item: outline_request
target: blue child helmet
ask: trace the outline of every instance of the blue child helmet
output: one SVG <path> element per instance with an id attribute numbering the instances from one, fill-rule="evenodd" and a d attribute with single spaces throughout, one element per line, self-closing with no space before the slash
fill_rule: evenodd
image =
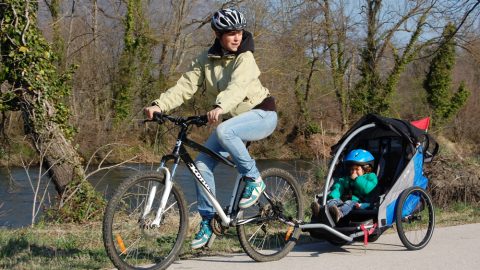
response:
<path id="1" fill-rule="evenodd" d="M 344 162 L 351 164 L 365 165 L 368 164 L 372 166 L 373 166 L 374 160 L 374 159 L 373 155 L 369 152 L 365 150 L 361 149 L 354 149 L 348 153 L 344 159 Z"/>

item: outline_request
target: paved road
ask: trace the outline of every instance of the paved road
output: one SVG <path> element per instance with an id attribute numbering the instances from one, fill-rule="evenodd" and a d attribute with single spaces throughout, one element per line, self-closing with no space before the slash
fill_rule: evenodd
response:
<path id="1" fill-rule="evenodd" d="M 168 268 L 172 270 L 193 270 L 197 269 L 232 270 L 296 270 L 323 269 L 327 270 L 344 269 L 366 269 L 370 270 L 381 269 L 396 269 L 407 270 L 420 269 L 424 270 L 431 269 L 446 269 L 451 270 L 480 269 L 480 223 L 442 228 L 436 228 L 429 244 L 424 249 L 417 251 L 409 251 L 404 248 L 396 233 L 384 234 L 377 241 L 366 246 L 361 243 L 356 243 L 342 247 L 336 247 L 324 242 L 312 243 L 299 245 L 286 257 L 279 261 L 264 263 L 257 263 L 253 261 L 245 254 L 229 254 L 224 256 L 204 257 L 187 260 L 177 261 Z"/>

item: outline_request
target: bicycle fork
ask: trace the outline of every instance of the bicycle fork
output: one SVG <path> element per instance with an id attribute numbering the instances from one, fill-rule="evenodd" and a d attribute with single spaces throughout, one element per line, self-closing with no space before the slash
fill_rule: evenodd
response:
<path id="1" fill-rule="evenodd" d="M 159 208 L 157 210 L 154 220 L 148 224 L 144 224 L 148 227 L 159 227 L 163 214 L 165 210 L 166 204 L 171 192 L 173 184 L 172 180 L 172 176 L 176 168 L 176 164 L 172 169 L 172 175 L 170 172 L 168 168 L 162 166 L 157 169 L 157 171 L 161 172 L 163 171 L 165 175 L 165 188 L 162 195 Z M 147 200 L 142 215 L 141 220 L 146 220 L 146 218 L 152 209 L 152 207 L 158 187 L 158 183 L 156 181 L 149 189 Z"/>

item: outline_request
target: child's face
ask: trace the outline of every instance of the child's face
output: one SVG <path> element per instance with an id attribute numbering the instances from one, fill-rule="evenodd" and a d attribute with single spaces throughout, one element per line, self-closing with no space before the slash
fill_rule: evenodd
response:
<path id="1" fill-rule="evenodd" d="M 350 167 L 350 171 L 351 179 L 355 180 L 358 176 L 362 176 L 364 173 L 364 171 L 362 167 L 358 165 L 353 165 Z"/>

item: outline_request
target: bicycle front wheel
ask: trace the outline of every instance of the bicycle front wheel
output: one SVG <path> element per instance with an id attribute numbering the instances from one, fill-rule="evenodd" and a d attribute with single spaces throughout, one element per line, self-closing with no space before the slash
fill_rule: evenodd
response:
<path id="1" fill-rule="evenodd" d="M 175 259 L 179 253 L 186 235 L 188 224 L 188 213 L 184 196 L 181 190 L 174 185 L 173 186 L 164 209 L 159 226 L 152 226 L 151 222 L 155 219 L 165 187 L 164 174 L 159 172 L 146 172 L 137 175 L 122 183 L 108 203 L 103 220 L 103 239 L 107 254 L 115 266 L 121 269 L 166 269 Z M 146 207 L 151 209 L 148 214 L 144 213 Z M 153 203 L 148 207 L 149 196 Z"/>
<path id="2" fill-rule="evenodd" d="M 266 189 L 259 200 L 259 202 L 252 206 L 239 212 L 238 219 L 244 221 L 251 220 L 247 223 L 243 224 L 237 226 L 237 231 L 241 245 L 247 254 L 253 259 L 260 262 L 279 260 L 287 255 L 294 246 L 301 232 L 300 228 L 295 228 L 288 225 L 283 221 L 288 220 L 302 220 L 304 211 L 300 186 L 292 175 L 284 170 L 276 168 L 271 168 L 262 172 L 262 178 L 266 185 Z"/>

